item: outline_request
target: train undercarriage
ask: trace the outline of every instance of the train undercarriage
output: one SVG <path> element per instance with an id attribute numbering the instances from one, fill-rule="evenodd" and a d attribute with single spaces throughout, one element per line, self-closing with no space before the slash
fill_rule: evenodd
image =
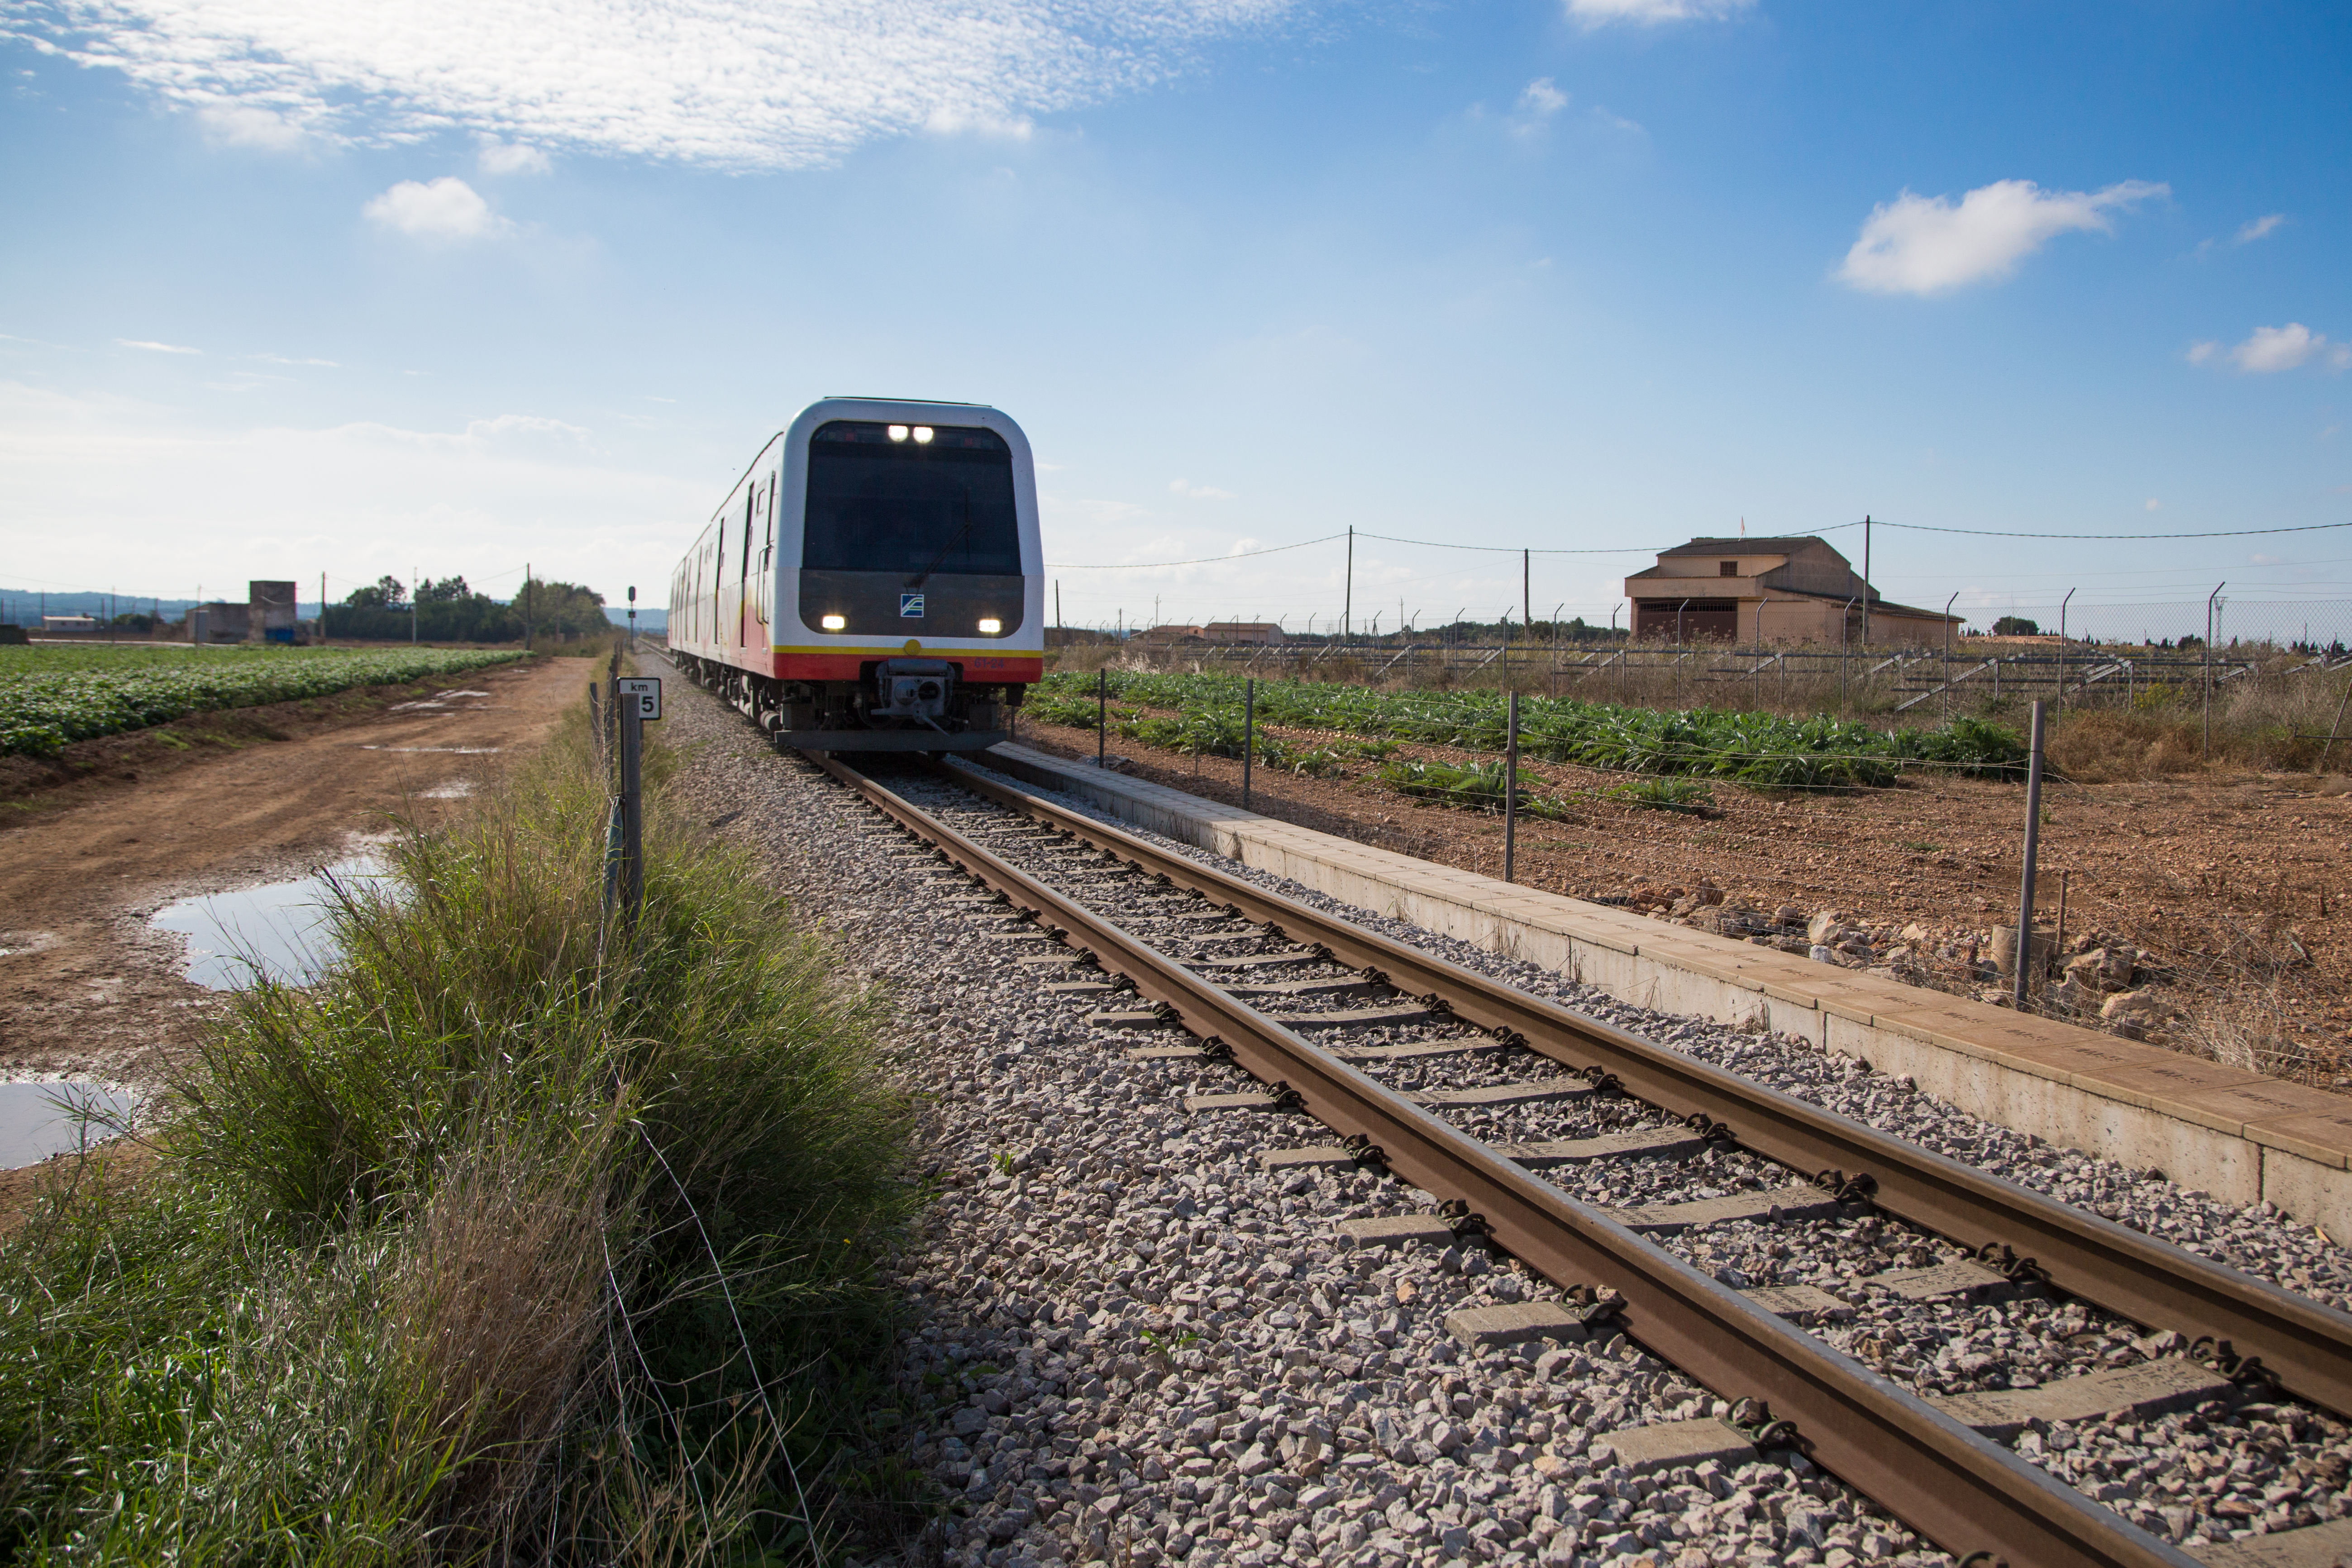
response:
<path id="1" fill-rule="evenodd" d="M 835 752 L 974 752 L 1009 740 L 1010 715 L 1021 706 L 1027 688 L 1021 684 L 970 684 L 959 679 L 952 660 L 898 657 L 873 661 L 856 681 L 781 680 L 687 654 L 674 653 L 671 658 L 688 678 L 722 698 L 767 732 L 780 749 Z"/>

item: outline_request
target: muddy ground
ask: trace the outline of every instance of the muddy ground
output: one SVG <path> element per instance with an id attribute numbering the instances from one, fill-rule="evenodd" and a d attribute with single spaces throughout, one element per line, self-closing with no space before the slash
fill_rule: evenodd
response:
<path id="1" fill-rule="evenodd" d="M 2332 1088 L 2352 1088 L 2352 946 L 2338 931 L 2352 885 L 2352 780 L 2342 775 L 2218 774 L 2102 784 L 2049 784 L 2041 837 L 2039 918 L 2054 925 L 2064 895 L 2067 949 L 2105 942 L 2139 950 L 2161 981 L 2147 989 L 2168 1018 L 2148 1038 Z M 1570 766 L 1526 763 L 1538 789 L 1571 801 L 1568 821 L 1520 821 L 1517 879 L 1547 890 L 1607 900 L 1668 918 L 1680 896 L 1708 888 L 1765 912 L 1782 905 L 1837 913 L 1880 934 L 1875 955 L 1840 962 L 1879 963 L 1906 925 L 1925 928 L 1917 982 L 1969 995 L 1988 994 L 1991 928 L 2016 921 L 2023 826 L 2023 787 L 1963 778 L 1909 779 L 1898 788 L 1803 794 L 1715 786 L 1713 811 L 1691 816 L 1590 798 L 1622 778 Z M 1500 817 L 1412 800 L 1382 784 L 1368 760 L 1329 778 L 1255 770 L 1253 807 L 1299 825 L 1492 876 L 1503 868 Z M 1110 737 L 1137 776 L 1238 804 L 1239 760 L 1182 755 Z M 1063 755 L 1093 757 L 1095 732 L 1023 721 L 1021 741 Z M 1297 749 L 1346 748 L 1354 738 L 1305 731 L 1276 731 Z M 1403 745 L 1392 754 L 1459 763 L 1492 760 L 1442 747 Z M 1938 956 L 1946 952 L 1983 956 L 1973 964 Z M 2102 1026 L 2095 1007 L 2076 1020 Z"/>
<path id="2" fill-rule="evenodd" d="M 378 688 L 304 702 L 215 714 L 69 749 L 61 765 L 20 763 L 0 775 L 0 1079 L 69 1073 L 144 1085 L 170 1056 L 187 1047 L 219 995 L 184 979 L 182 940 L 149 929 L 148 917 L 178 899 L 302 875 L 351 854 L 403 812 L 428 816 L 461 795 L 471 781 L 538 741 L 596 672 L 587 659 L 547 658 L 402 688 Z"/>

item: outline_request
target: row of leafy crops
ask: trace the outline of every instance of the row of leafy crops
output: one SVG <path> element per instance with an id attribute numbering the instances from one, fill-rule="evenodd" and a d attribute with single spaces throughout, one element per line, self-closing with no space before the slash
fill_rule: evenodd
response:
<path id="1" fill-rule="evenodd" d="M 1520 746 L 1528 758 L 1654 776 L 1717 780 L 1760 788 L 1801 789 L 1889 786 L 1906 768 L 1927 766 L 1989 778 L 2021 777 L 2027 759 L 2026 742 L 2013 729 L 1966 717 L 1933 729 L 1882 730 L 1823 717 L 1791 720 L 1766 713 L 1707 709 L 1669 710 L 1539 697 L 1521 698 Z M 1255 710 L 1261 724 L 1498 753 L 1507 744 L 1505 698 L 1492 691 L 1381 692 L 1360 686 L 1283 681 L 1259 684 Z M 1178 748 L 1240 754 L 1244 682 L 1228 675 L 1111 671 L 1108 691 L 1122 705 L 1121 732 L 1149 743 L 1168 744 L 1143 729 L 1172 725 L 1181 736 L 1232 742 Z M 1031 698 L 1029 711 L 1046 721 L 1092 728 L 1097 717 L 1093 676 L 1050 675 Z M 1179 718 L 1146 717 L 1142 709 L 1173 710 Z"/>
<path id="2" fill-rule="evenodd" d="M 317 697 L 361 686 L 402 683 L 470 670 L 526 657 L 519 652 L 434 648 L 386 650 L 306 649 L 103 650 L 93 648 L 0 650 L 0 755 L 50 756 L 69 742 L 168 722 L 191 713 Z"/>

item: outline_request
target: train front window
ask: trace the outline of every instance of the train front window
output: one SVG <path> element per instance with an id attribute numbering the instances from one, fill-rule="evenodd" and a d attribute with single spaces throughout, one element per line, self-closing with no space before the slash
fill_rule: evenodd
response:
<path id="1" fill-rule="evenodd" d="M 981 427 L 926 426 L 929 440 L 909 440 L 908 426 L 835 420 L 817 428 L 810 443 L 803 567 L 816 570 L 897 573 L 911 580 L 932 574 L 1019 575 L 1022 571 L 1010 448 L 996 433 Z"/>

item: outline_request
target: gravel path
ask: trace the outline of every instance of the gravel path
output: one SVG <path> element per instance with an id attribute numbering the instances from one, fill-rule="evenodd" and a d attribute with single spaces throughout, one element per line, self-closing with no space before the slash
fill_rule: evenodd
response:
<path id="1" fill-rule="evenodd" d="M 1048 995 L 1038 944 L 982 904 L 949 904 L 970 887 L 798 759 L 775 758 L 731 712 L 683 690 L 664 739 L 695 748 L 681 787 L 761 853 L 861 969 L 895 987 L 908 1028 L 893 1046 L 909 1085 L 932 1099 L 931 1151 L 944 1189 L 921 1250 L 904 1260 L 909 1316 L 902 1375 L 942 1410 L 914 1455 L 962 1500 L 945 1538 L 950 1562 L 1482 1562 L 1824 1563 L 1948 1561 L 1801 1459 L 1636 1476 L 1613 1462 L 1610 1431 L 1724 1410 L 1711 1396 L 1628 1343 L 1472 1355 L 1444 1336 L 1443 1318 L 1461 1306 L 1558 1296 L 1553 1286 L 1476 1248 L 1350 1251 L 1332 1231 L 1339 1219 L 1428 1210 L 1429 1195 L 1357 1170 L 1264 1173 L 1260 1153 L 1328 1137 L 1297 1115 L 1186 1116 L 1185 1093 L 1242 1085 L 1214 1063 L 1125 1060 L 1135 1039 L 1088 1026 L 1094 999 Z M 2352 1287 L 2336 1251 L 2306 1230 L 1990 1127 L 1857 1065 L 1777 1039 L 1629 1007 L 1530 968 L 1244 870 L 1254 880 L 1825 1105 L 2335 1302 Z M 2305 1410 L 2214 1404 L 2158 1421 L 2027 1430 L 2020 1450 L 2172 1540 L 2241 1535 L 2344 1513 L 2347 1432 Z M 1877 1291 L 1822 1331 L 1843 1349 L 1925 1393 L 2017 1386 L 2176 1349 L 2066 1303 L 1905 1303 Z M 1866 1216 L 1801 1226 L 1720 1226 L 1668 1243 L 1733 1285 L 1835 1282 L 1957 1251 Z M 1690 1163 L 1622 1161 L 1549 1173 L 1571 1194 L 1609 1205 L 1788 1184 L 1790 1173 L 1734 1151 Z M 1476 1134 L 1517 1141 L 1660 1123 L 1644 1107 L 1585 1100 L 1456 1118 Z M 1104 878 L 1087 900 L 1178 951 L 1216 931 L 1175 921 L 1190 901 Z M 1524 1080 L 1561 1070 L 1543 1058 L 1517 1054 L 1433 1057 L 1381 1075 L 1402 1088 Z M 985 812 L 945 785 L 908 783 L 906 793 Z M 1383 1030 L 1384 1044 L 1445 1038 L 1441 1024 Z M 1006 856 L 1044 864 L 1034 842 Z"/>

